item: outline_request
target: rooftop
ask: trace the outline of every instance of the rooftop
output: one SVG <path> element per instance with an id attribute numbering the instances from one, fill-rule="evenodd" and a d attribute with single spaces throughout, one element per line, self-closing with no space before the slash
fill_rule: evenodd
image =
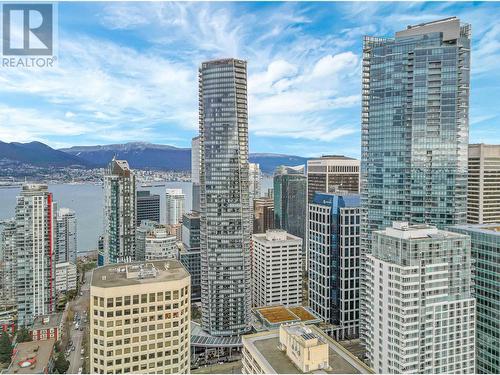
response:
<path id="1" fill-rule="evenodd" d="M 55 313 L 53 314 L 41 316 L 36 317 L 33 324 L 33 330 L 44 328 L 54 327 L 58 327 L 61 323 L 63 313 Z"/>
<path id="2" fill-rule="evenodd" d="M 261 243 L 267 244 L 270 246 L 274 245 L 277 242 L 284 242 L 291 241 L 295 242 L 302 243 L 302 239 L 289 233 L 284 230 L 280 229 L 271 229 L 266 231 L 266 233 L 253 234 L 253 240 L 257 240 Z"/>
<path id="3" fill-rule="evenodd" d="M 54 349 L 55 339 L 52 338 L 47 340 L 20 343 L 15 346 L 11 364 L 7 370 L 7 373 L 35 374 L 46 373 L 49 371 L 48 366 Z"/>
<path id="4" fill-rule="evenodd" d="M 278 374 L 294 374 L 301 373 L 284 351 L 279 349 L 280 345 L 279 334 L 278 330 L 274 330 L 243 336 L 243 341 L 245 346 L 253 355 L 258 357 L 259 362 L 263 362 L 268 368 L 263 370 L 272 371 Z M 321 373 L 336 374 L 348 374 L 371 373 L 373 372 L 357 358 L 317 328 L 313 326 L 309 326 L 315 337 L 317 337 L 328 344 L 328 351 L 329 369 L 321 370 Z"/>
<path id="5" fill-rule="evenodd" d="M 303 306 L 286 307 L 282 305 L 271 306 L 255 308 L 254 311 L 257 320 L 254 324 L 254 328 L 259 331 L 265 329 L 273 329 L 278 328 L 280 324 L 287 323 L 293 323 L 300 322 L 308 324 L 320 322 L 322 320 L 313 314 L 309 309 Z"/>
<path id="6" fill-rule="evenodd" d="M 500 236 L 500 223 L 489 223 L 487 224 L 472 224 L 456 225 L 450 228 L 452 231 L 454 227 L 455 228 L 468 231 L 488 234 L 491 235 Z"/>
<path id="7" fill-rule="evenodd" d="M 179 280 L 190 276 L 182 264 L 175 260 L 163 260 L 161 261 L 152 261 L 121 264 L 117 264 L 100 267 L 94 270 L 92 277 L 91 286 L 95 287 L 106 288 L 127 286 Z"/>
<path id="8" fill-rule="evenodd" d="M 411 225 L 407 222 L 393 222 L 392 227 L 389 227 L 383 230 L 377 231 L 375 233 L 381 234 L 392 237 L 409 240 L 422 239 L 447 239 L 461 236 L 459 234 L 438 229 L 432 225 L 424 224 Z"/>

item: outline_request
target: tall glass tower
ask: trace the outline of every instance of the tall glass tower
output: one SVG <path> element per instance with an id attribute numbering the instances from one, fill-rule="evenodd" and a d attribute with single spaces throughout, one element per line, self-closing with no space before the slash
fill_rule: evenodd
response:
<path id="1" fill-rule="evenodd" d="M 362 102 L 361 189 L 361 253 L 371 253 L 371 232 L 389 227 L 393 221 L 431 224 L 440 228 L 466 222 L 467 168 L 470 60 L 470 26 L 460 23 L 459 19 L 453 17 L 410 27 L 396 33 L 395 38 L 365 37 L 363 51 Z M 370 334 L 370 326 L 364 326 L 365 306 L 363 302 L 364 278 L 362 273 L 361 302 L 361 336 Z"/>
<path id="2" fill-rule="evenodd" d="M 251 291 L 250 268 L 250 226 L 247 99 L 247 65 L 245 61 L 234 59 L 221 59 L 202 63 L 199 72 L 199 93 L 200 145 L 201 162 L 200 166 L 201 210 L 200 225 L 201 271 L 202 327 L 213 336 L 235 336 L 248 331 L 250 327 Z"/>

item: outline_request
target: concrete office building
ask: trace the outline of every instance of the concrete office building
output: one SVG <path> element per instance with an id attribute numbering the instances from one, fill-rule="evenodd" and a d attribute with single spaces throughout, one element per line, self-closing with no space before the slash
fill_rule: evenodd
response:
<path id="1" fill-rule="evenodd" d="M 322 373 L 327 374 L 368 374 L 373 372 L 365 364 L 315 326 L 297 323 L 293 324 L 283 324 L 277 329 L 243 336 L 242 374 L 295 374 L 299 373 L 310 374 Z"/>
<path id="2" fill-rule="evenodd" d="M 304 173 L 304 166 L 290 167 L 282 166 L 277 169 L 273 178 L 274 192 L 274 202 L 275 228 L 285 230 L 289 233 L 303 239 L 303 250 L 305 254 L 305 236 L 307 209 L 307 179 Z"/>
<path id="3" fill-rule="evenodd" d="M 254 234 L 252 237 L 253 252 L 252 263 L 252 272 L 253 306 L 267 306 L 276 305 L 293 306 L 302 304 L 302 239 L 289 234 L 283 230 L 269 230 L 263 234 Z"/>
<path id="4" fill-rule="evenodd" d="M 474 287 L 474 296 L 476 300 L 476 372 L 483 374 L 500 374 L 500 327 L 499 323 L 500 309 L 500 224 L 491 224 L 473 225 L 469 224 L 450 227 L 450 231 L 469 235 L 471 239 L 472 256 L 474 260 L 474 271 L 473 275 Z"/>
<path id="5" fill-rule="evenodd" d="M 77 255 L 77 220 L 75 211 L 68 208 L 61 208 L 57 210 L 56 229 L 56 262 L 61 263 L 70 262 L 76 265 Z"/>
<path id="6" fill-rule="evenodd" d="M 439 228 L 466 222 L 468 133 L 469 123 L 470 53 L 471 30 L 469 25 L 463 24 L 455 17 L 412 26 L 397 32 L 393 38 L 365 37 L 363 46 L 361 144 L 361 253 L 370 254 L 372 232 L 390 227 L 393 221 L 401 221 L 435 225 Z M 365 323 L 363 303 L 365 267 L 361 267 L 361 337 L 364 341 L 364 331 L 368 336 L 373 328 Z"/>
<path id="7" fill-rule="evenodd" d="M 77 266 L 73 263 L 67 262 L 62 263 L 57 263 L 55 271 L 55 285 L 56 293 L 65 293 L 71 290 L 77 290 Z"/>
<path id="8" fill-rule="evenodd" d="M 159 260 L 177 257 L 177 248 L 176 244 L 177 240 L 175 236 L 170 234 L 167 226 L 157 223 L 156 221 L 144 220 L 137 229 L 136 234 L 136 261 Z"/>
<path id="9" fill-rule="evenodd" d="M 91 283 L 90 294 L 90 372 L 99 374 L 118 373 L 188 373 L 190 368 L 190 275 L 179 262 L 174 260 L 158 261 L 106 266 L 94 270 Z"/>
<path id="10" fill-rule="evenodd" d="M 307 160 L 307 180 L 308 204 L 312 201 L 314 194 L 317 192 L 324 193 L 322 192 L 332 193 L 339 190 L 354 193 L 359 193 L 359 175 L 360 161 L 356 159 L 339 155 L 326 155 L 319 158 L 311 159 Z"/>
<path id="11" fill-rule="evenodd" d="M 201 259 L 202 327 L 213 336 L 237 336 L 250 330 L 251 288 L 250 240 L 251 226 L 249 192 L 248 137 L 247 78 L 247 65 L 245 61 L 234 59 L 224 59 L 203 62 L 199 70 L 199 102 L 201 166 L 200 173 L 201 195 L 201 219 L 200 223 Z"/>
<path id="12" fill-rule="evenodd" d="M 200 158 L 200 137 L 198 136 L 192 139 L 191 146 L 191 170 L 192 192 L 192 210 L 198 212 L 200 211 L 200 167 L 201 163 Z"/>
<path id="13" fill-rule="evenodd" d="M 184 213 L 184 202 L 185 196 L 182 191 L 182 189 L 166 189 L 166 224 L 173 225 L 179 224 L 182 220 L 182 217 Z"/>
<path id="14" fill-rule="evenodd" d="M 337 339 L 350 339 L 359 336 L 359 330 L 360 240 L 360 202 L 359 195 L 347 193 L 341 194 L 316 193 L 308 208 L 308 268 L 309 274 L 308 285 L 309 307 L 326 322 L 332 324 L 331 335 Z"/>
<path id="15" fill-rule="evenodd" d="M 143 191 L 137 191 L 137 204 L 136 211 L 137 209 L 136 217 L 136 227 L 140 226 L 143 220 L 148 220 L 155 221 L 160 224 L 160 196 L 157 194 L 151 194 L 150 191 L 145 190 Z"/>
<path id="16" fill-rule="evenodd" d="M 126 262 L 135 259 L 135 241 L 136 219 L 136 179 L 126 160 L 117 160 L 113 158 L 105 172 L 104 179 L 104 252 L 103 264 Z"/>
<path id="17" fill-rule="evenodd" d="M 468 150 L 468 175 L 467 206 L 467 222 L 473 224 L 500 223 L 500 145 L 470 144 Z"/>
<path id="18" fill-rule="evenodd" d="M 470 236 L 439 230 L 435 227 L 422 224 L 410 226 L 405 222 L 394 222 L 393 226 L 381 231 L 373 231 L 372 253 L 367 256 L 366 304 L 367 328 L 364 332 L 368 362 L 376 373 L 412 374 L 417 373 L 461 373 L 470 374 L 475 372 L 475 300 L 472 295 L 472 262 Z"/>
<path id="19" fill-rule="evenodd" d="M 47 185 L 39 184 L 24 184 L 22 188 L 20 194 L 17 198 L 17 204 L 15 209 L 16 217 L 15 249 L 16 289 L 16 299 L 18 314 L 18 326 L 27 326 L 33 323 L 36 316 L 54 313 L 55 305 L 55 242 L 56 218 L 55 205 L 52 194 L 48 190 Z"/>
<path id="20" fill-rule="evenodd" d="M 274 200 L 271 198 L 262 197 L 254 199 L 253 204 L 253 233 L 264 233 L 270 229 L 274 229 Z"/>

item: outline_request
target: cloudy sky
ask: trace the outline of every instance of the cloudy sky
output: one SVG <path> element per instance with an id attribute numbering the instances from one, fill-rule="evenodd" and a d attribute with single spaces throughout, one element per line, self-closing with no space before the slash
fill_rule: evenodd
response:
<path id="1" fill-rule="evenodd" d="M 362 37 L 366 35 L 389 36 L 408 25 L 455 15 L 472 24 L 473 44 L 470 126 L 471 142 L 499 143 L 500 49 L 500 3 L 409 3 L 352 3 L 162 3 L 59 3 L 58 68 L 40 70 L 32 69 L 0 68 L 0 140 L 25 142 L 35 140 L 59 147 L 141 141 L 189 147 L 191 138 L 197 134 L 197 68 L 202 60 L 224 57 L 237 57 L 249 61 L 249 116 L 250 148 L 252 152 L 275 152 L 307 156 L 336 153 L 359 157 L 360 119 L 360 65 Z"/>

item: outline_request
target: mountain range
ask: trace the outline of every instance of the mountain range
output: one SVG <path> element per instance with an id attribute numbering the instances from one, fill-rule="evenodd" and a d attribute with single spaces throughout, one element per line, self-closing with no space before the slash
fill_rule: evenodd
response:
<path id="1" fill-rule="evenodd" d="M 191 149 L 140 142 L 135 142 L 120 144 L 89 146 L 77 146 L 56 150 L 40 142 L 20 143 L 5 143 L 0 141 L 0 160 L 5 159 L 17 162 L 21 162 L 37 166 L 67 167 L 72 166 L 78 166 L 88 168 L 106 166 L 113 157 L 127 160 L 132 168 L 141 169 L 151 169 L 177 171 L 189 171 L 191 167 Z M 267 153 L 250 153 L 250 162 L 259 163 L 263 173 L 272 173 L 280 165 L 298 165 L 307 163 L 307 158 L 290 155 Z"/>

